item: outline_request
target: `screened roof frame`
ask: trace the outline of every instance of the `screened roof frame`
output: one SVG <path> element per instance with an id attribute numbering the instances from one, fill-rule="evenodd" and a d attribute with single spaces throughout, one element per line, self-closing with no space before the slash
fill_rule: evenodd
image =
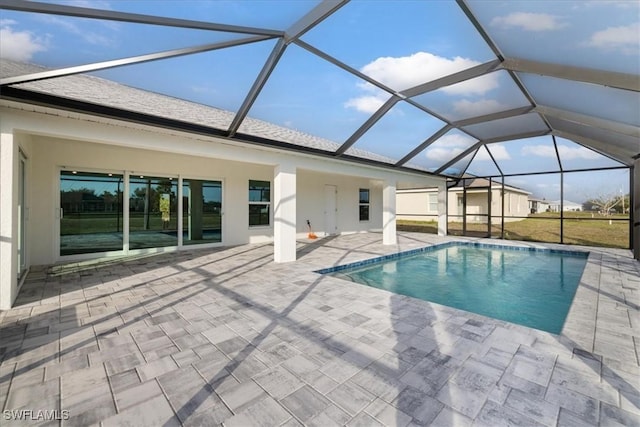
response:
<path id="1" fill-rule="evenodd" d="M 332 153 L 315 153 L 357 161 L 367 161 L 344 153 L 352 146 L 392 108 L 399 102 L 406 102 L 446 124 L 391 165 L 380 162 L 382 166 L 418 172 L 431 173 L 405 166 L 408 162 L 452 129 L 456 129 L 476 139 L 476 143 L 442 165 L 432 173 L 448 176 L 444 171 L 473 152 L 471 159 L 459 176 L 463 176 L 479 149 L 493 143 L 550 134 L 557 153 L 556 136 L 560 136 L 627 166 L 640 155 L 640 142 L 634 146 L 633 140 L 640 141 L 640 127 L 538 104 L 516 73 L 523 72 L 601 85 L 640 93 L 640 79 L 635 75 L 506 57 L 477 19 L 465 0 L 455 1 L 496 56 L 494 60 L 400 91 L 396 91 L 304 41 L 300 37 L 344 6 L 349 0 L 322 1 L 286 30 L 250 27 L 63 5 L 15 0 L 0 0 L 0 9 L 183 28 L 226 32 L 241 35 L 238 39 L 68 67 L 43 72 L 0 79 L 0 86 L 3 90 L 2 97 L 10 98 L 12 94 L 19 94 L 22 99 L 55 104 L 55 97 L 30 94 L 25 90 L 13 88 L 12 85 L 199 53 L 273 39 L 278 40 L 248 92 L 228 129 L 214 129 L 193 125 L 193 131 L 249 142 L 297 149 L 291 144 L 239 134 L 238 130 L 288 46 L 294 44 L 386 92 L 389 96 L 386 102 Z M 493 72 L 505 69 L 531 105 L 453 121 L 412 100 L 416 96 Z M 492 138 L 480 138 L 464 127 L 533 113 L 538 114 L 547 128 L 542 131 L 516 133 Z M 571 127 L 551 126 L 554 120 L 631 137 L 632 144 L 619 146 L 576 133 Z M 141 114 L 139 120 L 157 124 L 159 119 L 146 118 Z M 487 151 L 498 171 L 503 172 L 488 148 Z M 115 112 L 106 107 L 102 114 L 109 115 Z M 314 151 L 307 147 L 299 147 L 300 151 Z M 77 101 L 70 103 L 80 106 Z M 562 165 L 558 157 L 561 172 Z"/>

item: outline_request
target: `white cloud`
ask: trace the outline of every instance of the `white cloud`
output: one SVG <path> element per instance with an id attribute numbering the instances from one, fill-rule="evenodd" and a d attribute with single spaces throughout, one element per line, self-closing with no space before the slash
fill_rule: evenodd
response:
<path id="1" fill-rule="evenodd" d="M 492 143 L 488 147 L 491 153 L 496 161 L 512 159 L 508 152 L 506 148 L 503 144 L 497 143 Z M 476 157 L 479 160 L 489 160 L 491 159 L 486 150 L 481 150 Z"/>
<path id="2" fill-rule="evenodd" d="M 43 22 L 60 27 L 62 29 L 81 38 L 86 42 L 93 45 L 109 47 L 114 45 L 114 40 L 111 38 L 93 31 L 90 31 L 67 18 L 62 18 L 48 15 L 37 18 Z M 108 26 L 105 27 L 112 29 Z"/>
<path id="3" fill-rule="evenodd" d="M 582 7 L 590 8 L 593 7 L 598 7 L 600 6 L 608 8 L 615 7 L 622 9 L 626 9 L 637 8 L 637 3 L 633 1 L 627 0 L 592 0 L 585 2 L 577 2 L 574 8 L 576 9 Z"/>
<path id="4" fill-rule="evenodd" d="M 213 87 L 206 85 L 191 85 L 189 87 L 192 92 L 199 94 L 217 94 L 217 90 Z"/>
<path id="5" fill-rule="evenodd" d="M 438 147 L 427 151 L 425 155 L 428 159 L 441 162 L 445 162 L 452 159 L 464 151 L 464 149 L 460 148 L 448 148 Z"/>
<path id="6" fill-rule="evenodd" d="M 476 101 L 471 101 L 464 99 L 453 102 L 454 111 L 464 117 L 473 117 L 500 111 L 505 110 L 507 106 L 501 105 L 498 101 L 490 99 L 483 99 Z"/>
<path id="7" fill-rule="evenodd" d="M 396 90 L 403 90 L 460 71 L 468 69 L 481 63 L 467 58 L 457 57 L 451 59 L 439 56 L 426 52 L 418 52 L 404 57 L 381 57 L 364 66 L 361 70 L 363 73 Z M 497 87 L 497 76 L 489 75 L 485 78 L 480 78 L 458 84 L 462 87 L 452 89 L 457 93 L 482 94 Z"/>
<path id="8" fill-rule="evenodd" d="M 521 187 L 529 183 L 528 182 L 528 181 L 524 179 L 520 178 L 510 178 L 506 184 L 509 185 L 514 186 Z"/>
<path id="9" fill-rule="evenodd" d="M 11 20 L 2 20 L 0 23 L 0 55 L 4 58 L 22 62 L 29 61 L 35 53 L 46 50 L 47 46 L 47 40 L 42 39 L 27 31 L 15 31 L 11 26 L 17 23 Z"/>
<path id="10" fill-rule="evenodd" d="M 466 148 L 474 144 L 476 141 L 475 139 L 465 134 L 461 133 L 451 133 L 444 136 L 438 139 L 438 145 L 442 144 L 451 147 L 461 147 Z"/>
<path id="11" fill-rule="evenodd" d="M 581 146 L 575 147 L 571 147 L 563 145 L 558 145 L 558 151 L 562 160 L 573 160 L 577 159 L 594 160 L 600 158 L 599 154 L 591 150 Z M 556 158 L 556 153 L 553 146 L 545 145 L 534 145 L 532 146 L 526 146 L 521 149 L 521 154 L 525 156 L 530 155 L 542 157 Z"/>
<path id="12" fill-rule="evenodd" d="M 472 67 L 481 63 L 467 58 L 458 57 L 450 58 L 441 57 L 427 52 L 418 52 L 411 55 L 402 57 L 380 57 L 361 68 L 363 73 L 395 90 L 401 91 Z M 483 95 L 489 91 L 498 87 L 498 75 L 494 73 L 442 88 L 443 92 L 456 95 Z M 369 113 L 376 111 L 387 99 L 387 94 L 380 94 L 381 90 L 370 84 L 366 83 L 358 86 L 367 94 L 349 99 L 344 105 L 348 108 L 352 108 Z"/>
<path id="13" fill-rule="evenodd" d="M 359 111 L 367 113 L 373 113 L 379 109 L 383 105 L 385 101 L 381 96 L 372 95 L 368 95 L 349 99 L 344 105 L 345 107 L 350 108 L 354 108 Z"/>
<path id="14" fill-rule="evenodd" d="M 427 159 L 433 160 L 441 162 L 448 161 L 454 158 L 476 142 L 476 140 L 467 135 L 459 133 L 452 134 L 448 134 L 440 138 L 437 143 L 437 146 L 426 150 L 425 155 Z"/>
<path id="15" fill-rule="evenodd" d="M 637 53 L 640 46 L 640 22 L 635 23 L 627 26 L 610 27 L 592 34 L 587 44 L 589 46 L 605 49 L 612 49 L 619 50 L 626 54 L 632 54 Z"/>
<path id="16" fill-rule="evenodd" d="M 521 154 L 524 156 L 530 155 L 542 157 L 549 157 L 556 158 L 556 154 L 555 150 L 552 146 L 544 145 L 536 145 L 534 146 L 526 146 L 521 148 Z"/>
<path id="17" fill-rule="evenodd" d="M 514 28 L 520 29 L 526 31 L 536 32 L 553 31 L 566 27 L 568 25 L 560 21 L 559 17 L 553 15 L 542 13 L 515 12 L 508 15 L 495 17 L 491 21 L 490 25 L 507 29 Z"/>

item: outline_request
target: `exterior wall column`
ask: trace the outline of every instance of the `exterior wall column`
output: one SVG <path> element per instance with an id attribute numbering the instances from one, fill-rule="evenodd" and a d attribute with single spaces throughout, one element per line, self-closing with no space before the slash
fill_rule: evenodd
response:
<path id="1" fill-rule="evenodd" d="M 630 172 L 633 175 L 630 189 L 632 197 L 633 203 L 630 210 L 630 218 L 633 223 L 632 228 L 633 250 L 633 255 L 636 260 L 640 260 L 640 157 L 634 160 L 634 164 Z"/>
<path id="2" fill-rule="evenodd" d="M 437 192 L 438 207 L 437 234 L 440 236 L 447 236 L 447 191 L 446 182 L 443 184 L 437 187 L 438 194 Z"/>
<path id="3" fill-rule="evenodd" d="M 274 260 L 277 264 L 296 260 L 296 169 L 295 165 L 287 163 L 283 163 L 276 166 L 274 172 L 274 197 L 273 202 L 274 206 Z"/>
<path id="4" fill-rule="evenodd" d="M 10 309 L 17 295 L 18 287 L 17 277 L 18 273 L 18 214 L 17 210 L 18 198 L 18 171 L 19 149 L 13 133 L 3 129 L 0 134 L 0 257 L 0 310 Z"/>
<path id="5" fill-rule="evenodd" d="M 383 221 L 383 245 L 393 245 L 397 244 L 396 219 L 396 185 L 395 181 L 385 180 L 383 187 L 383 213 L 382 217 Z"/>

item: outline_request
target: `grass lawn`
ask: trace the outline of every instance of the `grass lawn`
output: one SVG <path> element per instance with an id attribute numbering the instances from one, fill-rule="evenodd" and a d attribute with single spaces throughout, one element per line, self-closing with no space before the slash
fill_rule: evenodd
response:
<path id="1" fill-rule="evenodd" d="M 605 217 L 595 214 L 580 212 L 566 212 L 564 220 L 564 243 L 606 247 L 629 248 L 629 227 L 628 216 L 616 215 Z M 558 213 L 535 214 L 528 218 L 512 222 L 505 222 L 504 239 L 560 243 L 560 218 Z M 398 220 L 397 225 L 398 230 L 430 233 L 437 234 L 437 223 L 433 221 L 420 221 Z M 471 234 L 482 233 L 486 234 L 487 224 L 475 224 L 467 223 L 467 230 Z M 450 234 L 462 234 L 462 222 L 450 222 L 448 226 Z M 492 231 L 492 237 L 500 237 L 500 225 L 493 224 Z M 612 219 L 611 224 L 608 219 Z"/>
<path id="2" fill-rule="evenodd" d="M 61 235 L 68 235 L 121 232 L 124 224 L 124 220 L 122 216 L 118 217 L 116 213 L 99 213 L 95 214 L 66 214 L 60 223 L 60 227 Z M 204 227 L 209 228 L 220 228 L 221 222 L 221 218 L 220 214 L 208 213 L 202 214 Z M 144 215 L 141 213 L 132 213 L 130 216 L 130 231 L 140 231 L 144 230 Z M 161 214 L 159 212 L 149 214 L 149 230 L 154 230 L 159 231 L 163 230 Z M 172 214 L 169 223 L 165 228 L 169 230 L 177 230 L 177 214 Z M 188 229 L 188 219 L 185 215 L 183 219 L 183 229 Z"/>

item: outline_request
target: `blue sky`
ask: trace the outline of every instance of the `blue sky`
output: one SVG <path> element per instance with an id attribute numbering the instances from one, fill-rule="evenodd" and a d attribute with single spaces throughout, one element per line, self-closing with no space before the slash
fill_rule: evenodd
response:
<path id="1" fill-rule="evenodd" d="M 396 90 L 401 90 L 496 58 L 454 1 L 351 1 L 327 20 L 304 35 L 301 39 Z M 481 1 L 469 1 L 471 9 L 507 56 L 635 74 L 640 73 L 640 3 L 635 1 Z M 3 57 L 55 67 L 69 66 L 237 38 L 241 35 L 180 29 L 162 29 L 153 26 L 0 11 L 0 52 Z M 386 93 L 297 46 L 290 45 L 251 110 L 250 116 L 342 143 L 390 96 Z M 273 40 L 213 52 L 102 71 L 95 74 L 133 86 L 233 111 L 237 110 L 274 45 Z M 284 30 L 315 5 L 317 1 L 83 1 L 57 3 Z M 452 121 L 529 105 L 506 72 L 500 71 L 416 97 L 415 101 Z M 524 74 L 519 77 L 532 87 L 532 96 L 545 100 L 543 104 L 640 126 L 640 102 L 637 95 L 614 89 Z M 402 101 L 353 146 L 398 160 L 445 124 L 440 120 Z M 551 137 L 541 137 L 522 142 L 493 144 L 488 147 L 504 171 L 542 171 L 554 164 L 549 151 Z M 454 130 L 412 160 L 413 164 L 433 170 L 474 143 L 474 138 Z M 616 165 L 571 142 L 559 139 L 561 155 L 572 169 Z M 628 178 L 612 172 L 602 183 L 588 180 L 610 192 L 628 191 Z M 494 174 L 485 150 L 477 155 L 470 170 Z M 506 121 L 475 128 L 487 138 L 511 127 Z M 534 186 L 526 189 L 550 200 L 560 197 L 549 188 Z M 565 198 L 577 200 L 584 198 L 580 192 L 566 189 Z M 534 117 L 526 126 L 537 127 Z"/>

